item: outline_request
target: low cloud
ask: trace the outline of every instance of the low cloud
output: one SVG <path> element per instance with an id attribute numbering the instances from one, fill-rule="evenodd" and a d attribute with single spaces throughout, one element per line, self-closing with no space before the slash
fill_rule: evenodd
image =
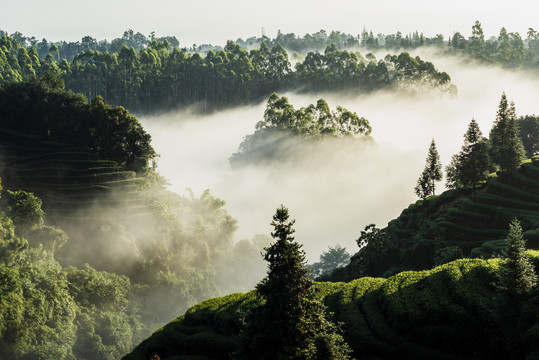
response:
<path id="1" fill-rule="evenodd" d="M 288 156 L 280 162 L 251 164 L 245 167 L 230 167 L 228 159 L 236 151 L 244 136 L 253 132 L 256 123 L 263 118 L 265 103 L 204 116 L 181 112 L 140 120 L 152 136 L 155 148 L 161 155 L 158 165 L 159 172 L 169 180 L 171 190 L 181 193 L 189 187 L 198 195 L 206 188 L 227 202 L 226 209 L 238 222 L 237 239 L 250 238 L 259 233 L 269 234 L 271 218 L 279 204 L 289 207 L 292 218 L 296 219 L 296 239 L 302 243 L 310 261 L 316 261 L 321 252 L 329 245 L 342 244 L 352 253 L 358 249 L 355 242 L 361 230 L 371 222 L 383 227 L 416 199 L 413 189 L 424 166 L 430 139 L 435 138 L 444 168 L 452 156 L 460 150 L 468 123 L 474 117 L 487 137 L 494 120 L 502 91 L 515 102 L 518 115 L 539 113 L 535 95 L 539 89 L 539 79 L 524 72 L 514 72 L 494 66 L 481 65 L 456 57 L 442 57 L 432 52 L 412 53 L 434 63 L 440 71 L 447 71 L 458 89 L 457 97 L 417 92 L 411 95 L 404 89 L 397 91 L 383 91 L 372 94 L 285 94 L 296 109 L 308 105 L 323 97 L 332 108 L 340 105 L 368 119 L 373 129 L 373 142 L 357 147 L 350 147 L 348 142 L 330 141 L 307 146 L 291 145 Z M 437 194 L 444 190 L 444 186 L 443 182 L 437 184 Z"/>

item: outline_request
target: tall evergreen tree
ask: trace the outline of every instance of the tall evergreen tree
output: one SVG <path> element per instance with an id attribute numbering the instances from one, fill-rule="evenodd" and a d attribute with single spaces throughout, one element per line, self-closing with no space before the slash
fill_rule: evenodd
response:
<path id="1" fill-rule="evenodd" d="M 503 296 L 498 299 L 497 308 L 493 315 L 494 319 L 498 322 L 497 326 L 499 330 L 507 355 L 503 358 L 512 359 L 524 359 L 527 351 L 523 338 L 522 333 L 523 324 L 531 320 L 522 300 L 526 298 L 530 292 L 537 284 L 538 278 L 533 265 L 526 253 L 526 243 L 522 233 L 522 229 L 518 220 L 514 219 L 509 226 L 509 231 L 506 241 L 506 245 L 505 258 L 500 265 L 498 276 L 498 287 Z"/>
<path id="2" fill-rule="evenodd" d="M 316 296 L 312 281 L 308 277 L 304 252 L 292 236 L 294 220 L 289 221 L 288 208 L 280 206 L 273 217 L 274 232 L 270 233 L 277 241 L 265 250 L 264 259 L 269 262 L 267 276 L 257 285 L 256 290 L 264 302 L 249 314 L 247 325 L 240 338 L 239 359 L 299 359 L 349 359 L 349 348 L 337 331 L 336 326 L 326 319 L 326 308 Z"/>
<path id="3" fill-rule="evenodd" d="M 519 221 L 515 218 L 510 224 L 507 238 L 506 258 L 505 262 L 500 266 L 499 281 L 499 286 L 504 293 L 511 298 L 518 298 L 528 293 L 531 289 L 537 285 L 538 278 L 533 265 L 526 254 L 526 242 L 522 234 L 522 229 Z"/>
<path id="4" fill-rule="evenodd" d="M 414 190 L 415 190 L 416 195 L 423 199 L 431 195 L 435 195 L 435 181 L 441 181 L 443 176 L 442 171 L 442 167 L 439 156 L 434 139 L 432 139 L 431 144 L 429 148 L 425 167 L 422 173 L 417 182 L 417 184 Z"/>
<path id="5" fill-rule="evenodd" d="M 520 138 L 517 123 L 515 107 L 513 101 L 509 105 L 505 93 L 503 93 L 500 101 L 496 119 L 490 133 L 490 140 L 491 144 L 490 151 L 490 156 L 494 163 L 498 165 L 502 173 L 512 173 L 519 167 L 524 155 L 524 150 L 522 142 Z"/>
<path id="6" fill-rule="evenodd" d="M 454 188 L 461 184 L 466 188 L 469 184 L 475 191 L 475 187 L 478 182 L 485 180 L 489 172 L 489 160 L 488 156 L 487 145 L 482 138 L 482 134 L 476 121 L 472 119 L 464 136 L 464 144 L 459 153 L 453 157 L 450 164 L 446 167 L 448 187 Z"/>
<path id="7" fill-rule="evenodd" d="M 483 30 L 480 22 L 476 21 L 472 28 L 472 35 L 470 44 L 469 49 L 474 55 L 479 56 L 484 54 L 485 48 L 485 40 Z"/>

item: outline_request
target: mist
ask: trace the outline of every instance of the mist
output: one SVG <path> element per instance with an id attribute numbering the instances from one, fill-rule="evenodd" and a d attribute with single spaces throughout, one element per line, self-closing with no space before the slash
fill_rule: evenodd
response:
<path id="1" fill-rule="evenodd" d="M 289 143 L 286 159 L 277 162 L 253 164 L 245 167 L 230 167 L 228 160 L 238 149 L 243 137 L 253 132 L 256 123 L 263 118 L 265 103 L 253 106 L 230 110 L 204 117 L 187 112 L 178 112 L 160 116 L 141 118 L 143 125 L 152 136 L 154 147 L 161 156 L 158 162 L 158 171 L 168 179 L 172 191 L 183 193 L 188 187 L 198 194 L 208 188 L 213 195 L 226 201 L 226 209 L 238 222 L 236 240 L 250 238 L 259 233 L 269 234 L 272 229 L 269 224 L 276 208 L 282 204 L 288 207 L 292 218 L 296 220 L 296 240 L 303 244 L 309 261 L 314 262 L 329 245 L 341 244 L 351 253 L 358 251 L 356 240 L 365 226 L 373 222 L 383 228 L 406 207 L 417 200 L 413 189 L 424 166 L 430 140 L 434 138 L 444 167 L 463 144 L 463 136 L 471 119 L 475 117 L 484 135 L 488 137 L 503 90 L 515 102 L 518 116 L 539 112 L 534 96 L 539 89 L 539 79 L 528 74 L 512 72 L 498 67 L 481 65 L 456 57 L 441 57 L 433 53 L 423 51 L 414 55 L 433 62 L 438 70 L 448 72 L 458 89 L 458 95 L 454 97 L 427 93 L 410 94 L 406 89 L 395 91 L 383 91 L 372 94 L 285 94 L 296 109 L 310 104 L 323 97 L 332 109 L 340 105 L 368 119 L 372 128 L 372 141 L 352 148 L 347 141 L 328 141 L 308 146 Z M 445 189 L 444 182 L 439 182 L 435 193 L 440 193 Z"/>

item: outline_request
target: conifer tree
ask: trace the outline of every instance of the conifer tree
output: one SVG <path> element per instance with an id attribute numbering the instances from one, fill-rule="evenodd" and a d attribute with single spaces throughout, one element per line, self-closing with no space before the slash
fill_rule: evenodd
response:
<path id="1" fill-rule="evenodd" d="M 510 224 L 507 238 L 506 258 L 505 262 L 500 266 L 499 281 L 500 288 L 509 298 L 518 298 L 528 293 L 531 289 L 537 285 L 538 278 L 533 265 L 526 254 L 526 242 L 522 234 L 522 229 L 519 221 L 515 218 Z"/>
<path id="2" fill-rule="evenodd" d="M 459 154 L 453 156 L 450 164 L 446 167 L 447 181 L 447 187 L 451 188 L 455 188 L 459 185 L 467 186 L 471 185 L 474 190 L 477 183 L 487 178 L 489 171 L 489 161 L 487 147 L 486 143 L 482 140 L 482 134 L 476 121 L 472 119 L 464 136 L 464 143 Z"/>
<path id="3" fill-rule="evenodd" d="M 277 241 L 265 250 L 264 259 L 269 262 L 267 276 L 257 285 L 256 290 L 263 302 L 260 306 L 254 309 L 248 317 L 247 325 L 240 337 L 240 348 L 237 356 L 242 359 L 288 359 L 292 360 L 331 359 L 349 359 L 350 349 L 343 339 L 337 332 L 337 327 L 325 318 L 326 308 L 316 296 L 312 281 L 308 277 L 304 252 L 292 236 L 294 220 L 289 221 L 288 208 L 280 206 L 273 217 L 274 232 L 270 233 Z"/>
<path id="4" fill-rule="evenodd" d="M 500 101 L 496 118 L 490 133 L 490 143 L 491 141 L 490 155 L 493 162 L 499 166 L 502 173 L 512 173 L 519 167 L 524 155 L 524 149 L 519 134 L 517 123 L 515 107 L 513 101 L 509 105 L 505 93 L 503 93 Z"/>
<path id="5" fill-rule="evenodd" d="M 417 182 L 417 184 L 414 190 L 415 190 L 416 195 L 423 199 L 424 199 L 430 195 L 435 195 L 435 182 L 442 180 L 443 175 L 442 172 L 442 167 L 439 156 L 434 139 L 432 139 L 431 144 L 429 148 L 425 167 L 422 173 Z"/>

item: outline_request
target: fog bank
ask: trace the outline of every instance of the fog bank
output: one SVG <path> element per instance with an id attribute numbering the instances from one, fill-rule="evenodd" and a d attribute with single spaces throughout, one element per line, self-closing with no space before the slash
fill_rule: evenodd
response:
<path id="1" fill-rule="evenodd" d="M 292 218 L 296 219 L 296 239 L 303 243 L 309 260 L 316 261 L 319 255 L 328 245 L 341 244 L 352 253 L 358 251 L 355 241 L 364 227 L 373 222 L 382 228 L 417 198 L 412 191 L 424 166 L 428 147 L 432 138 L 436 141 L 443 165 L 447 165 L 452 155 L 460 150 L 468 123 L 473 117 L 478 122 L 484 135 L 488 137 L 503 90 L 515 102 L 518 115 L 539 113 L 539 107 L 533 97 L 539 89 L 538 78 L 505 70 L 492 66 L 481 66 L 456 58 L 442 58 L 430 53 L 415 54 L 434 63 L 440 71 L 447 71 L 458 89 L 458 96 L 454 97 L 425 94 L 411 95 L 405 91 L 384 91 L 369 95 L 301 94 L 285 94 L 296 108 L 313 103 L 320 97 L 325 98 L 332 109 L 340 105 L 368 119 L 373 129 L 372 136 L 374 140 L 373 144 L 352 148 L 345 142 L 328 142 L 302 149 L 292 145 L 288 160 L 272 164 L 257 164 L 237 169 L 230 169 L 228 158 L 236 151 L 244 136 L 253 132 L 255 124 L 263 118 L 265 104 L 222 112 L 205 117 L 180 112 L 153 118 L 142 118 L 143 125 L 153 137 L 153 145 L 161 156 L 158 163 L 158 171 L 170 181 L 171 190 L 181 193 L 189 186 L 197 195 L 206 189 L 226 201 L 229 213 L 238 220 L 237 239 L 250 238 L 257 233 L 268 234 L 271 230 L 270 222 L 276 208 L 281 204 L 289 207 Z M 444 190 L 444 182 L 437 185 L 437 194 Z"/>

